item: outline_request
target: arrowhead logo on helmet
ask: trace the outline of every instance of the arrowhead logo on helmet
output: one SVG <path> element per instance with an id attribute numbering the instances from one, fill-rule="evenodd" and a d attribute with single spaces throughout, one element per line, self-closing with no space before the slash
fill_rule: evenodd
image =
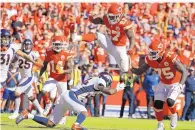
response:
<path id="1" fill-rule="evenodd" d="M 164 45 L 160 40 L 160 38 L 154 38 L 149 46 L 149 55 L 148 56 L 150 60 L 157 60 L 161 57 L 162 57 L 165 51 L 164 50 Z"/>
<path id="2" fill-rule="evenodd" d="M 111 5 L 108 10 L 107 17 L 110 24 L 112 25 L 117 23 L 122 19 L 123 15 L 123 8 L 118 4 L 115 3 L 111 4 Z"/>
<path id="3" fill-rule="evenodd" d="M 55 36 L 54 38 L 53 36 L 52 43 L 52 48 L 55 52 L 59 52 L 67 48 L 69 44 L 67 38 L 64 36 Z"/>

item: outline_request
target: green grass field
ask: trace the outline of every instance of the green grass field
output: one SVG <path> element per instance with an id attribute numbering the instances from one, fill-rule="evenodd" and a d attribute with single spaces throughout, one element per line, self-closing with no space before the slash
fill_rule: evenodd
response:
<path id="1" fill-rule="evenodd" d="M 89 130 L 155 130 L 156 126 L 156 120 L 138 119 L 116 118 L 98 118 L 90 117 L 86 119 L 86 121 L 82 124 Z M 65 125 L 57 125 L 56 127 L 52 128 L 47 128 L 44 126 L 38 124 L 31 120 L 25 120 L 23 121 L 18 125 L 15 124 L 15 120 L 10 120 L 6 117 L 10 116 L 7 114 L 1 114 L 1 130 L 70 130 L 72 123 L 75 121 L 76 117 L 68 117 Z M 195 130 L 195 122 L 183 122 L 179 121 L 176 130 Z M 169 120 L 165 120 L 165 126 L 166 130 L 170 130 L 169 125 Z"/>

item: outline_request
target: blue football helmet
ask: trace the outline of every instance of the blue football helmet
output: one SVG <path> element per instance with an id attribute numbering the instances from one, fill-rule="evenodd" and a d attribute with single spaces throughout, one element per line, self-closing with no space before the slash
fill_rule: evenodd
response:
<path id="1" fill-rule="evenodd" d="M 22 51 L 26 53 L 30 53 L 32 51 L 33 45 L 32 41 L 29 39 L 25 39 L 22 44 Z"/>
<path id="2" fill-rule="evenodd" d="M 5 29 L 1 29 L 1 38 L 0 43 L 1 41 L 1 47 L 2 45 L 8 47 L 10 45 L 11 41 L 11 35 L 9 31 L 10 30 Z"/>
<path id="3" fill-rule="evenodd" d="M 101 72 L 99 75 L 99 77 L 100 81 L 104 81 L 104 83 L 101 83 L 104 84 L 105 82 L 106 85 L 106 87 L 110 87 L 112 83 L 113 80 L 111 75 L 109 73 L 105 72 Z"/>

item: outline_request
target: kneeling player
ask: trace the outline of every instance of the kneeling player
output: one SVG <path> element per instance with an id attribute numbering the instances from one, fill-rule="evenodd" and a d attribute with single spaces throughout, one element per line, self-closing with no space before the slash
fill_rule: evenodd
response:
<path id="1" fill-rule="evenodd" d="M 35 116 L 31 114 L 26 110 L 24 110 L 21 114 L 16 120 L 16 124 L 19 124 L 22 120 L 27 119 L 32 119 L 36 122 L 43 125 L 50 127 L 53 127 L 59 123 L 59 122 L 62 118 L 65 112 L 68 110 L 77 112 L 78 114 L 76 122 L 72 125 L 72 130 L 84 130 L 86 129 L 82 127 L 81 124 L 85 119 L 88 113 L 86 107 L 85 109 L 85 105 L 80 101 L 82 100 L 91 97 L 96 96 L 94 95 L 101 92 L 110 95 L 112 95 L 119 91 L 123 90 L 125 86 L 124 84 L 118 84 L 116 88 L 110 88 L 112 81 L 112 76 L 105 72 L 101 72 L 103 73 L 100 73 L 99 77 L 93 77 L 87 80 L 82 84 L 75 87 L 68 91 L 63 92 L 61 95 L 60 102 L 55 106 L 54 110 L 49 119 L 47 118 L 36 116 Z"/>

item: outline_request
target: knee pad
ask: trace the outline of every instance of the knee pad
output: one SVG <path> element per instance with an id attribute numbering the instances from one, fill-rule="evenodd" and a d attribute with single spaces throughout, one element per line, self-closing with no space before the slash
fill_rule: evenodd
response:
<path id="1" fill-rule="evenodd" d="M 168 97 L 167 102 L 168 107 L 173 107 L 175 103 L 175 101 L 173 99 L 169 98 Z"/>
<path id="2" fill-rule="evenodd" d="M 160 100 L 155 100 L 154 103 L 154 108 L 161 110 L 163 109 L 164 102 Z"/>

